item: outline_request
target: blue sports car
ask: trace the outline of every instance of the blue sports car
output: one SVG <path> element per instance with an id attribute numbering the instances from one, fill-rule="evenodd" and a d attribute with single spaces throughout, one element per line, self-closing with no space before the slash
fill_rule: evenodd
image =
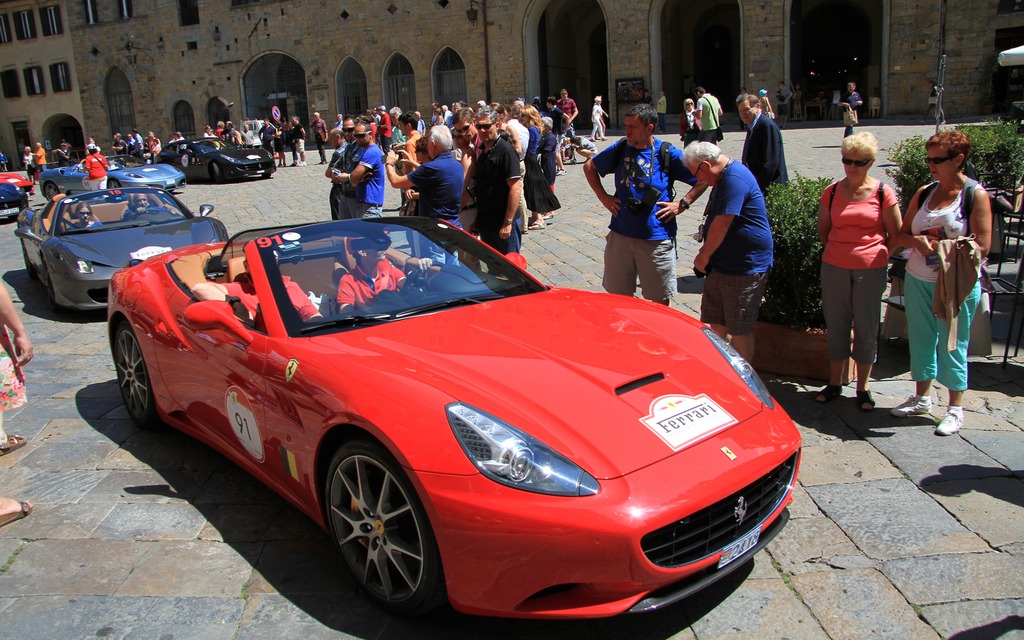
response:
<path id="1" fill-rule="evenodd" d="M 187 182 L 185 174 L 173 166 L 165 164 L 147 164 L 142 160 L 126 155 L 107 156 L 109 166 L 108 173 L 107 188 L 147 186 L 168 190 L 182 188 Z M 68 194 L 90 190 L 85 182 L 88 174 L 80 163 L 72 166 L 51 168 L 43 172 L 39 179 L 43 193 L 48 200 L 58 193 Z"/>
<path id="2" fill-rule="evenodd" d="M 0 218 L 11 218 L 19 215 L 22 211 L 28 207 L 28 196 L 23 190 L 12 184 L 8 183 L 0 183 Z"/>

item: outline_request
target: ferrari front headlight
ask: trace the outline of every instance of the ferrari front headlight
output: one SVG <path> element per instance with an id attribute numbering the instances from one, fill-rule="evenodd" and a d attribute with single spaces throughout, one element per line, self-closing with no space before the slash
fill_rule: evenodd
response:
<path id="1" fill-rule="evenodd" d="M 765 385 L 751 365 L 735 350 L 729 342 L 705 326 L 702 330 L 711 341 L 737 374 L 764 405 L 770 408 L 774 408 L 774 402 Z"/>
<path id="2" fill-rule="evenodd" d="M 93 273 L 93 266 L 91 262 L 87 260 L 81 259 L 76 259 L 75 264 L 76 270 L 80 273 L 85 274 L 89 274 Z"/>
<path id="3" fill-rule="evenodd" d="M 446 408 L 448 419 L 456 438 L 469 458 L 485 476 L 502 484 L 531 492 L 563 496 L 584 496 L 596 494 L 601 489 L 596 479 L 568 459 L 536 439 L 499 419 L 469 405 L 454 403 Z"/>

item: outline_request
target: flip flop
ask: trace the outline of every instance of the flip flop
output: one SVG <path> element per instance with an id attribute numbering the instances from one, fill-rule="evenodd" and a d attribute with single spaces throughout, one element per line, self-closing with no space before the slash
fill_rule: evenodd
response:
<path id="1" fill-rule="evenodd" d="M 0 456 L 6 455 L 26 445 L 27 441 L 24 437 L 12 434 L 8 436 L 6 443 L 0 444 Z"/>
<path id="2" fill-rule="evenodd" d="M 33 510 L 33 506 L 27 501 L 21 501 L 20 504 L 21 508 L 20 512 L 4 515 L 6 516 L 0 516 L 0 527 L 4 526 L 28 516 Z"/>
<path id="3" fill-rule="evenodd" d="M 537 230 L 544 229 L 545 227 L 546 226 L 542 223 L 536 223 L 528 225 L 528 230 Z"/>
<path id="4" fill-rule="evenodd" d="M 859 407 L 862 411 L 867 412 L 874 410 L 876 404 L 869 389 L 862 391 L 857 391 L 856 395 Z"/>
<path id="5" fill-rule="evenodd" d="M 827 385 L 820 390 L 815 399 L 821 403 L 826 403 L 830 402 L 841 395 L 841 386 L 837 385 Z"/>

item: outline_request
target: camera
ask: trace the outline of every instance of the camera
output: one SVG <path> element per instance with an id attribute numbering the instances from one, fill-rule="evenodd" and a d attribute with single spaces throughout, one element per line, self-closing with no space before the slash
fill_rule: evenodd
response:
<path id="1" fill-rule="evenodd" d="M 625 201 L 625 206 L 633 212 L 645 215 L 650 213 L 661 199 L 661 191 L 649 185 L 644 191 L 642 199 L 631 197 Z"/>

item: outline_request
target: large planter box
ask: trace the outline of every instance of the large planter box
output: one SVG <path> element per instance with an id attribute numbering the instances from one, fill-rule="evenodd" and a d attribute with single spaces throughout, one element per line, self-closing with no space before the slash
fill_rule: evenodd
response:
<path id="1" fill-rule="evenodd" d="M 822 329 L 799 330 L 776 324 L 761 322 L 757 322 L 754 329 L 755 343 L 754 367 L 756 371 L 781 375 L 806 378 L 828 383 L 830 370 L 827 354 L 827 332 Z M 849 383 L 853 365 L 852 360 L 847 366 L 842 378 L 843 385 Z"/>

